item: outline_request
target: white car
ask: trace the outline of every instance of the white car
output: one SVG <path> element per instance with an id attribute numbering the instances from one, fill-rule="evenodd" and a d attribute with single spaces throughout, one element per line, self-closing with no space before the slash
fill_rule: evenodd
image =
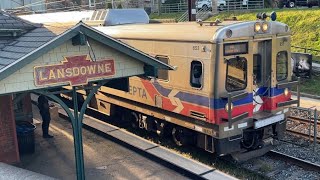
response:
<path id="1" fill-rule="evenodd" d="M 218 0 L 217 2 L 217 6 L 218 10 L 223 11 L 226 7 L 227 5 L 225 0 Z"/>
<path id="2" fill-rule="evenodd" d="M 196 2 L 196 7 L 197 9 L 201 9 L 205 10 L 212 9 L 212 1 L 210 0 L 199 0 L 197 1 Z"/>
<path id="3" fill-rule="evenodd" d="M 198 0 L 196 3 L 196 8 L 199 9 L 203 9 L 205 10 L 212 9 L 212 1 L 210 0 Z M 223 10 L 225 9 L 227 5 L 225 0 L 218 0 L 217 2 L 217 6 L 218 10 L 222 11 Z M 245 1 L 247 0 L 243 0 Z"/>

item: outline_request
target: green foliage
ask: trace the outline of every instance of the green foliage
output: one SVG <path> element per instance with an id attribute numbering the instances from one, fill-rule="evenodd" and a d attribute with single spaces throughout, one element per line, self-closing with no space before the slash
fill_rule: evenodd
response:
<path id="1" fill-rule="evenodd" d="M 320 78 L 318 75 L 314 75 L 313 74 L 312 79 L 305 79 L 301 80 L 302 83 L 301 88 L 301 92 L 309 94 L 317 95 L 320 96 L 320 90 L 319 86 Z"/>
<path id="2" fill-rule="evenodd" d="M 117 9 L 122 9 L 122 6 L 120 2 L 117 6 Z"/>
<path id="3" fill-rule="evenodd" d="M 318 50 L 320 50 L 320 9 L 316 8 L 310 9 L 288 9 L 276 10 L 277 14 L 277 21 L 283 22 L 289 26 L 292 32 L 292 45 L 295 46 L 306 47 Z M 241 12 L 221 13 L 209 19 L 209 21 L 213 21 L 218 18 L 218 19 L 222 20 L 226 18 L 231 18 L 232 16 L 236 16 L 238 20 L 244 21 L 247 20 L 255 20 L 256 14 L 258 11 L 254 12 L 246 13 Z M 264 10 L 264 12 L 270 12 L 273 10 L 267 11 L 269 10 Z M 318 53 L 313 55 L 319 55 Z"/>
<path id="4" fill-rule="evenodd" d="M 175 19 L 175 20 L 181 17 L 183 13 L 184 12 L 179 12 L 181 13 L 162 13 L 160 16 L 156 13 L 151 13 L 149 17 L 151 18 L 149 19 Z"/>
<path id="5" fill-rule="evenodd" d="M 107 9 L 112 9 L 112 4 L 111 3 L 107 3 L 107 5 L 106 3 Z"/>

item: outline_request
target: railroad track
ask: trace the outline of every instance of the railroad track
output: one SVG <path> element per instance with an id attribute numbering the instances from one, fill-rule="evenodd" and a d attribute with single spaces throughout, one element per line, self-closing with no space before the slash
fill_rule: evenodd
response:
<path id="1" fill-rule="evenodd" d="M 288 155 L 274 150 L 272 150 L 266 154 L 268 155 L 266 156 L 270 156 L 271 158 L 278 159 L 303 168 L 303 169 L 310 170 L 317 172 L 320 172 L 320 165 L 304 160 Z"/>
<path id="2" fill-rule="evenodd" d="M 289 120 L 298 121 L 306 123 L 310 123 L 310 120 L 300 118 L 292 117 L 288 117 Z M 318 120 L 317 123 L 318 127 L 320 124 L 320 120 Z M 311 118 L 311 123 L 314 124 L 314 120 L 312 119 Z"/>
<path id="3" fill-rule="evenodd" d="M 311 120 L 311 132 L 310 137 L 308 133 L 304 133 L 309 131 L 310 124 L 310 120 L 303 119 L 292 117 L 288 117 L 288 120 L 299 123 L 298 126 L 301 125 L 300 129 L 299 127 L 298 129 L 297 126 L 294 126 L 288 127 L 288 125 L 286 130 L 292 134 L 294 134 L 304 138 L 309 139 L 311 136 L 311 141 L 315 140 L 314 139 L 314 135 L 313 130 L 314 122 L 315 121 Z M 318 120 L 317 125 L 317 138 L 316 136 L 317 142 L 320 142 L 320 123 Z M 297 129 L 299 130 L 296 130 Z"/>

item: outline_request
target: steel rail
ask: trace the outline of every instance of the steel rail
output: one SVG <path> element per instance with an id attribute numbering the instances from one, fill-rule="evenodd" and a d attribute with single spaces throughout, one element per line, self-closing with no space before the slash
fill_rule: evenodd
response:
<path id="1" fill-rule="evenodd" d="M 274 150 L 272 150 L 267 153 L 267 156 L 269 156 L 273 158 L 282 160 L 286 162 L 291 163 L 297 166 L 304 168 L 305 170 L 309 170 L 317 172 L 320 172 L 320 165 L 315 163 L 294 157 Z"/>
<path id="2" fill-rule="evenodd" d="M 288 132 L 293 134 L 298 135 L 304 138 L 309 139 L 309 135 L 304 133 L 292 130 L 288 129 L 287 130 Z M 315 136 L 311 135 L 311 139 L 309 140 L 313 141 L 314 140 L 313 137 Z M 319 141 L 320 143 L 320 137 L 316 137 L 318 143 Z"/>
<path id="3" fill-rule="evenodd" d="M 292 117 L 289 116 L 287 119 L 288 120 L 299 121 L 303 122 L 310 123 L 310 120 L 300 118 Z M 313 117 L 311 120 L 311 123 L 314 123 Z M 317 125 L 320 125 L 320 122 L 318 121 L 317 120 Z"/>
<path id="4" fill-rule="evenodd" d="M 304 138 L 309 139 L 311 137 L 310 141 L 314 141 L 314 134 L 310 134 L 310 137 L 309 134 L 301 132 L 287 128 L 286 131 L 296 135 L 298 135 Z M 292 117 L 288 117 L 288 120 L 302 122 L 307 124 L 304 125 L 309 125 L 310 121 L 310 120 L 300 118 Z M 320 138 L 318 135 L 316 138 L 317 142 L 320 142 Z M 314 122 L 311 118 L 311 122 L 313 126 L 314 124 Z M 320 126 L 320 122 L 318 120 L 317 125 L 318 126 Z M 317 128 L 318 132 L 320 130 L 320 128 Z M 289 127 L 292 128 L 294 127 Z M 320 133 L 316 133 L 318 134 Z"/>

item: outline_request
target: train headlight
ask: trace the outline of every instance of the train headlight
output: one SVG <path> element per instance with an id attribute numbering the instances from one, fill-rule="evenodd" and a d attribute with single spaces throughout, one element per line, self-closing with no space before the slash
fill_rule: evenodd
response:
<path id="1" fill-rule="evenodd" d="M 284 94 L 286 97 L 289 93 L 289 90 L 290 89 L 286 88 L 284 90 Z"/>
<path id="2" fill-rule="evenodd" d="M 254 27 L 254 31 L 257 32 L 259 32 L 261 29 L 261 24 L 257 22 L 258 23 L 255 23 Z"/>
<path id="3" fill-rule="evenodd" d="M 226 113 L 227 111 L 228 113 L 229 108 L 228 107 L 228 102 L 225 106 Z M 231 112 L 233 109 L 233 104 L 231 102 Z"/>
<path id="4" fill-rule="evenodd" d="M 267 31 L 269 27 L 268 24 L 269 23 L 263 23 L 262 26 L 262 31 L 265 32 Z"/>
<path id="5" fill-rule="evenodd" d="M 226 37 L 229 38 L 232 36 L 232 30 L 228 29 L 226 32 Z"/>

